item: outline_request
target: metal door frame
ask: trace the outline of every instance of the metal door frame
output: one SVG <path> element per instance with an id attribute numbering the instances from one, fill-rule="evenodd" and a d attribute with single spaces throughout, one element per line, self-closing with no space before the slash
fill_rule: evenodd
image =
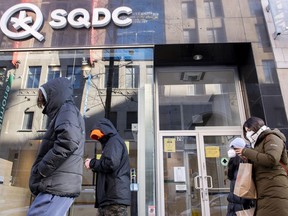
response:
<path id="1" fill-rule="evenodd" d="M 242 128 L 237 126 L 230 126 L 228 127 L 200 127 L 195 130 L 191 131 L 184 131 L 180 130 L 174 131 L 159 131 L 157 139 L 157 155 L 156 166 L 157 170 L 156 179 L 156 187 L 157 197 L 156 195 L 157 203 L 157 215 L 165 215 L 164 175 L 163 156 L 163 137 L 168 136 L 192 136 L 196 137 L 197 157 L 198 162 L 199 180 L 200 189 L 201 197 L 201 211 L 203 216 L 210 216 L 209 193 L 209 182 L 208 184 L 209 177 L 207 176 L 205 155 L 204 136 L 212 136 L 235 135 L 242 136 Z"/>

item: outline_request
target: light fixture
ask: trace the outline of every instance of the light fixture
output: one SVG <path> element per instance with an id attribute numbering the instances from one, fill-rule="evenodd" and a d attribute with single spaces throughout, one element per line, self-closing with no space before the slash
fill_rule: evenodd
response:
<path id="1" fill-rule="evenodd" d="M 193 59 L 196 61 L 202 60 L 203 58 L 204 57 L 200 54 L 197 54 L 193 56 Z"/>
<path id="2" fill-rule="evenodd" d="M 87 71 L 91 70 L 91 66 L 87 61 L 85 57 L 83 57 L 82 60 L 82 66 L 81 67 L 82 71 Z"/>

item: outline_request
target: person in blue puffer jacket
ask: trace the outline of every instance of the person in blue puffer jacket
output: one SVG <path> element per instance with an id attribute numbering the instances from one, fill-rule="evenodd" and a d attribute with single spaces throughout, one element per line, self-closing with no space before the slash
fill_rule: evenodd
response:
<path id="1" fill-rule="evenodd" d="M 46 132 L 43 137 L 34 163 L 32 167 L 29 182 L 30 191 L 36 197 L 28 212 L 27 216 L 64 216 L 72 204 L 75 198 L 80 195 L 82 182 L 84 145 L 85 141 L 85 127 L 84 120 L 73 100 L 73 89 L 71 85 L 71 81 L 66 78 L 61 77 L 49 81 L 41 86 L 38 93 L 37 104 L 39 108 L 44 108 L 42 112 L 47 115 L 51 121 Z"/>

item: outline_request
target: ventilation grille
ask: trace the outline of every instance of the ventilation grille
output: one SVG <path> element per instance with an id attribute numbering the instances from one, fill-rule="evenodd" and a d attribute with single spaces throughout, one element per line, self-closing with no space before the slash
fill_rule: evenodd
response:
<path id="1" fill-rule="evenodd" d="M 188 82 L 194 81 L 198 81 L 203 80 L 205 73 L 206 72 L 182 72 L 181 75 L 180 80 L 185 81 L 190 81 Z"/>

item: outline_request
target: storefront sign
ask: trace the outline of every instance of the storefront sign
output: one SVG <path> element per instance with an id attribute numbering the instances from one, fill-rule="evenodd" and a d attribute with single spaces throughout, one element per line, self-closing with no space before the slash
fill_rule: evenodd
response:
<path id="1" fill-rule="evenodd" d="M 13 75 L 11 74 L 10 73 L 9 77 L 6 87 L 4 91 L 3 97 L 0 105 L 0 131 L 2 128 L 3 121 L 4 117 L 4 114 L 8 99 L 9 94 L 12 84 L 13 79 Z"/>
<path id="2" fill-rule="evenodd" d="M 85 9 L 81 8 L 77 8 L 69 12 L 69 13 L 63 9 L 57 9 L 51 12 L 51 20 L 48 24 L 54 29 L 61 29 L 65 28 L 68 24 L 74 28 L 78 29 L 81 28 L 95 28 L 104 27 L 108 25 L 112 20 L 115 25 L 121 27 L 128 26 L 132 24 L 132 19 L 127 16 L 132 14 L 132 9 L 128 7 L 123 6 L 117 8 L 111 12 L 105 8 L 94 8 L 92 16 L 90 19 L 90 13 Z M 40 32 L 42 25 L 43 27 L 44 20 L 43 15 L 41 11 L 37 6 L 30 3 L 24 3 L 13 6 L 6 11 L 1 18 L 1 29 L 4 34 L 11 39 L 17 40 L 21 40 L 26 39 L 32 36 L 39 41 L 43 41 L 45 38 Z M 35 13 L 35 19 L 33 22 L 33 18 L 26 13 L 31 12 Z M 8 27 L 11 21 L 13 28 L 17 31 L 10 30 Z M 123 19 L 119 19 L 122 14 L 128 15 Z M 13 17 L 16 13 L 20 13 L 18 17 Z"/>

